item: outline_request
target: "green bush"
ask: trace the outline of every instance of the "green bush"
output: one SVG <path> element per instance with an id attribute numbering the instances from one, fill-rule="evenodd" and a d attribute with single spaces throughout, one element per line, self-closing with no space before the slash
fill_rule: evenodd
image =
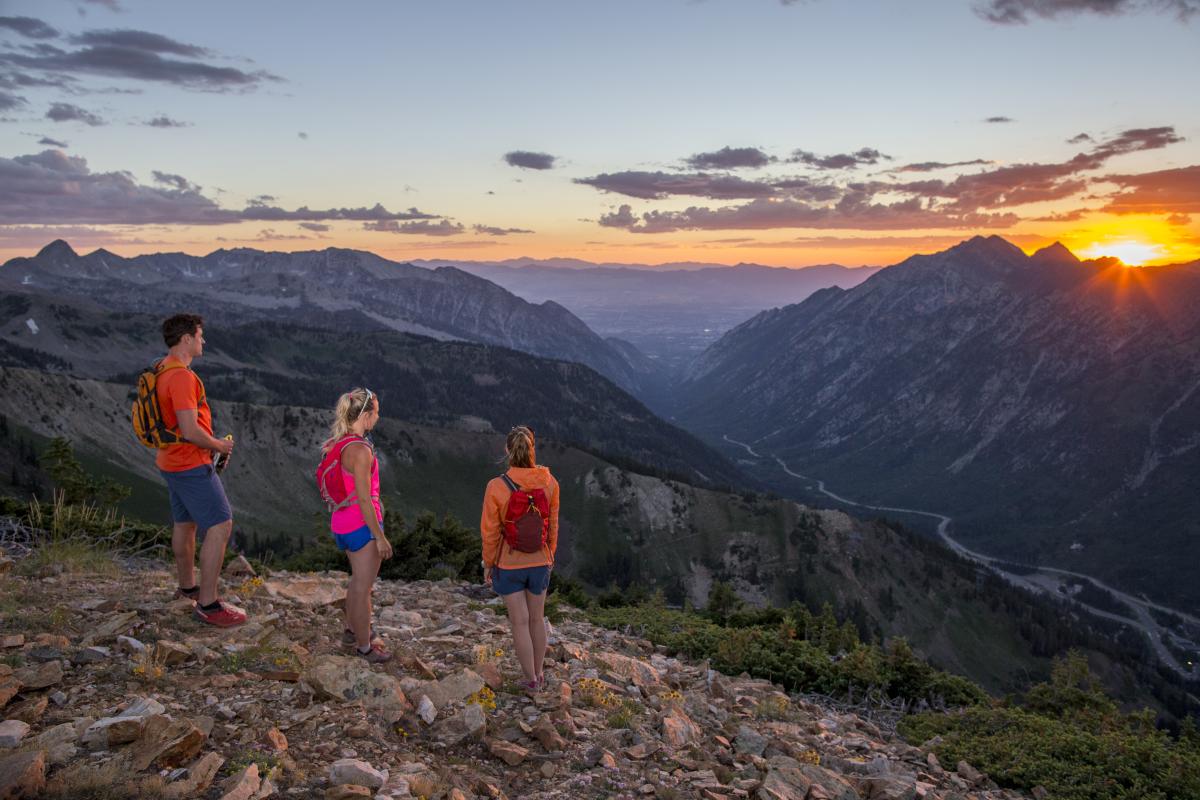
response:
<path id="1" fill-rule="evenodd" d="M 1178 741 L 1155 729 L 1153 712 L 1123 714 L 1100 690 L 1082 655 L 1074 653 L 1056 663 L 1050 681 L 1031 688 L 1024 706 L 972 707 L 953 714 L 922 714 L 903 719 L 899 731 L 914 745 L 940 736 L 935 752 L 947 765 L 965 760 L 1003 786 L 1027 790 L 1039 785 L 1048 790 L 1049 796 L 1066 800 L 1159 800 L 1200 797 L 1200 742 L 1192 733 L 1195 725 L 1185 725 Z"/>

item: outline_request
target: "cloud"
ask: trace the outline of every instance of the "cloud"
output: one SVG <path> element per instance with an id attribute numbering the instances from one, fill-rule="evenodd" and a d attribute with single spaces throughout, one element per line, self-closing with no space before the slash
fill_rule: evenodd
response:
<path id="1" fill-rule="evenodd" d="M 77 49 L 67 49 L 44 43 L 31 47 L 0 52 L 0 66 L 37 71 L 53 80 L 68 81 L 79 75 L 94 75 L 140 81 L 167 83 L 191 90 L 216 91 L 252 90 L 268 82 L 279 82 L 282 78 L 262 70 L 250 72 L 232 67 L 208 63 L 199 59 L 216 57 L 209 50 L 149 32 L 124 29 L 91 31 L 71 38 Z"/>
<path id="2" fill-rule="evenodd" d="M 54 102 L 46 113 L 45 117 L 57 122 L 78 121 L 94 127 L 107 124 L 102 118 L 78 106 L 68 103 Z"/>
<path id="3" fill-rule="evenodd" d="M 1168 225 L 1177 226 L 1188 226 L 1191 222 L 1191 215 L 1176 213 L 1168 216 L 1166 220 Z"/>
<path id="4" fill-rule="evenodd" d="M 81 250 L 89 248 L 126 245 L 167 245 L 168 241 L 147 239 L 128 230 L 71 225 L 59 226 L 46 226 L 8 225 L 0 227 L 0 247 L 11 250 L 38 250 L 48 242 L 59 239 L 71 242 L 74 247 Z"/>
<path id="5" fill-rule="evenodd" d="M 929 172 L 944 169 L 965 166 L 984 165 L 988 165 L 994 162 L 983 159 L 975 159 L 971 160 L 954 162 L 940 162 L 932 161 L 911 163 L 887 171 L 891 173 L 922 172 Z"/>
<path id="6" fill-rule="evenodd" d="M 512 234 L 531 234 L 535 232 L 527 229 L 515 228 L 503 228 L 477 224 L 472 227 L 476 233 L 494 236 L 504 236 Z"/>
<path id="7" fill-rule="evenodd" d="M 88 4 L 105 6 L 114 12 L 121 12 L 123 9 L 118 1 L 119 0 L 78 0 L 76 1 Z"/>
<path id="8" fill-rule="evenodd" d="M 775 160 L 759 148 L 752 147 L 734 148 L 727 146 L 713 152 L 699 153 L 684 160 L 692 169 L 717 169 L 758 168 L 770 163 Z"/>
<path id="9" fill-rule="evenodd" d="M 1196 0 L 986 0 L 975 5 L 976 13 L 988 21 L 999 24 L 1027 24 L 1034 16 L 1049 19 L 1069 15 L 1089 13 L 1107 16 L 1113 16 L 1150 10 L 1172 12 L 1181 19 L 1186 19 L 1200 11 L 1200 2 Z"/>
<path id="10" fill-rule="evenodd" d="M 591 186 L 602 191 L 612 192 L 642 199 L 660 199 L 673 195 L 697 196 L 718 199 L 767 197 L 776 194 L 776 189 L 768 183 L 748 180 L 732 176 L 693 173 L 689 174 L 639 171 L 626 171 L 614 173 L 605 173 L 591 177 L 575 179 L 575 183 Z"/>
<path id="11" fill-rule="evenodd" d="M 110 225 L 115 224 L 215 225 L 232 224 L 248 220 L 268 222 L 285 220 L 315 222 L 335 220 L 378 221 L 437 219 L 414 208 L 401 212 L 392 212 L 377 203 L 374 207 L 289 210 L 254 202 L 242 210 L 223 208 L 200 192 L 200 187 L 182 176 L 167 172 L 155 171 L 152 185 L 140 183 L 127 171 L 92 172 L 85 158 L 50 149 L 34 154 L 0 159 L 0 219 L 12 224 Z"/>
<path id="12" fill-rule="evenodd" d="M 0 29 L 8 29 L 28 38 L 37 39 L 48 39 L 58 37 L 59 33 L 55 28 L 40 20 L 28 17 L 20 17 L 0 16 Z"/>
<path id="13" fill-rule="evenodd" d="M 172 128 L 183 128 L 190 127 L 191 123 L 176 120 L 164 115 L 162 115 L 148 120 L 143 123 L 145 126 L 165 129 Z"/>
<path id="14" fill-rule="evenodd" d="M 427 220 L 438 219 L 437 215 L 425 214 L 414 207 L 402 212 L 391 212 L 380 204 L 367 208 L 335 208 L 316 210 L 304 206 L 291 211 L 262 203 L 252 201 L 241 214 L 242 219 L 265 221 L 280 221 L 284 220 L 301 221 L 344 220 L 353 221 L 392 222 L 400 220 Z"/>
<path id="15" fill-rule="evenodd" d="M 918 197 L 889 204 L 869 203 L 863 196 L 848 195 L 833 206 L 815 206 L 801 201 L 756 199 L 742 205 L 717 208 L 691 207 L 683 211 L 649 211 L 636 218 L 629 205 L 623 205 L 615 212 L 602 216 L 599 221 L 602 226 L 620 228 L 637 233 L 662 233 L 683 230 L 761 230 L 781 228 L 867 229 L 1008 227 L 1020 220 L 1015 214 L 950 213 L 925 206 Z"/>
<path id="16" fill-rule="evenodd" d="M 326 232 L 330 230 L 331 226 L 323 223 L 309 222 L 300 222 L 298 224 L 301 228 L 316 232 Z"/>
<path id="17" fill-rule="evenodd" d="M 422 221 L 400 223 L 393 220 L 388 220 L 369 222 L 364 223 L 363 228 L 366 230 L 399 234 L 407 234 L 437 236 L 453 236 L 464 232 L 465 228 L 461 223 L 452 223 L 447 220 L 443 219 L 436 222 Z"/>
<path id="18" fill-rule="evenodd" d="M 1187 214 L 1200 213 L 1200 164 L 1186 167 L 1133 175 L 1109 175 L 1104 177 L 1105 181 L 1117 184 L 1120 188 L 1119 192 L 1110 198 L 1109 202 L 1102 210 L 1118 214 L 1146 213 L 1159 214 Z"/>
<path id="19" fill-rule="evenodd" d="M 76 44 L 95 47 L 105 47 L 126 48 L 150 52 L 171 54 L 195 58 L 211 56 L 212 52 L 204 48 L 187 44 L 156 33 L 130 29 L 110 29 L 108 30 L 92 30 L 70 37 L 70 41 Z"/>
<path id="20" fill-rule="evenodd" d="M 1067 144 L 1081 144 L 1081 143 L 1093 141 L 1092 137 L 1088 134 L 1084 132 L 1076 135 L 1067 140 Z"/>
<path id="21" fill-rule="evenodd" d="M 69 143 L 46 137 L 42 137 L 38 140 L 38 144 L 58 148 L 67 148 Z"/>
<path id="22" fill-rule="evenodd" d="M 555 156 L 546 153 L 517 150 L 506 153 L 503 158 L 506 163 L 514 167 L 537 170 L 548 170 L 553 168 L 556 160 Z"/>
<path id="23" fill-rule="evenodd" d="M 20 106 L 26 105 L 27 100 L 23 97 L 0 90 L 0 111 L 6 111 L 14 109 Z"/>
<path id="24" fill-rule="evenodd" d="M 307 140 L 309 137 L 308 133 L 303 131 L 299 131 L 301 132 L 298 132 L 298 137 L 302 140 Z"/>
<path id="25" fill-rule="evenodd" d="M 1081 221 L 1088 214 L 1094 211 L 1088 208 L 1072 209 L 1066 212 L 1058 212 L 1032 218 L 1032 221 L 1041 222 L 1074 222 Z"/>
<path id="26" fill-rule="evenodd" d="M 984 119 L 984 123 L 999 124 L 1015 122 L 1012 118 L 1005 116 L 992 116 Z"/>
<path id="27" fill-rule="evenodd" d="M 819 156 L 805 150 L 795 150 L 789 161 L 823 169 L 844 169 L 876 164 L 880 159 L 891 160 L 890 156 L 885 155 L 873 148 L 863 148 L 853 153 Z"/>

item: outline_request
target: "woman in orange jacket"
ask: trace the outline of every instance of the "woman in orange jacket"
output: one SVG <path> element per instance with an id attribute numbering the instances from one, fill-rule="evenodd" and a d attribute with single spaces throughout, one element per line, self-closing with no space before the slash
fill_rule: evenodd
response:
<path id="1" fill-rule="evenodd" d="M 509 431 L 506 442 L 508 471 L 488 483 L 483 502 L 481 527 L 484 580 L 504 599 L 514 640 L 514 648 L 524 673 L 526 690 L 539 691 L 544 685 L 543 663 L 546 649 L 544 608 L 558 537 L 559 486 L 547 467 L 536 465 L 534 434 L 527 426 L 518 426 Z"/>

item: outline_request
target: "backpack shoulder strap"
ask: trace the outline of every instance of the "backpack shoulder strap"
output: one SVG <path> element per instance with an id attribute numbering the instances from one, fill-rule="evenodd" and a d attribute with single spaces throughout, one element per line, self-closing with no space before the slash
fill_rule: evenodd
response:
<path id="1" fill-rule="evenodd" d="M 521 487 L 517 484 L 504 472 L 500 477 L 513 494 L 514 493 L 520 491 Z"/>

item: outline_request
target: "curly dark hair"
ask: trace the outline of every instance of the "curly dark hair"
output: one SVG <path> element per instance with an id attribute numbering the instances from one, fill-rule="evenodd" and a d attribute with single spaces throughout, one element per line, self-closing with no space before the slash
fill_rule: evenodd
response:
<path id="1" fill-rule="evenodd" d="M 162 323 L 162 333 L 165 344 L 168 348 L 173 347 L 178 343 L 184 335 L 195 334 L 198 328 L 202 327 L 204 323 L 202 315 L 181 313 L 171 316 Z"/>

